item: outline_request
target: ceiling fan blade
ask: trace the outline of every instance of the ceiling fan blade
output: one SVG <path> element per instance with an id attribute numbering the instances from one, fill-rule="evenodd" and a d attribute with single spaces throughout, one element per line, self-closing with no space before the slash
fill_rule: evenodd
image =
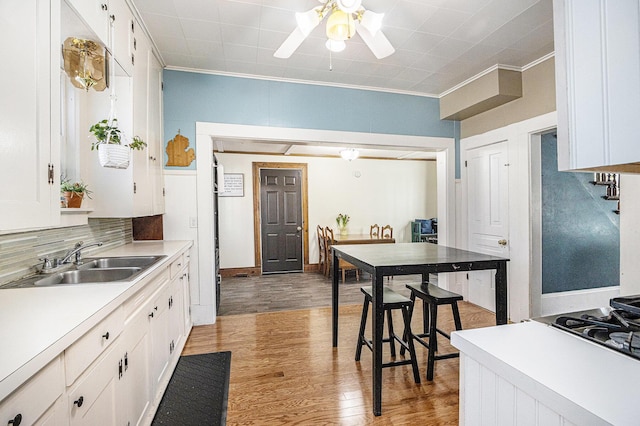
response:
<path id="1" fill-rule="evenodd" d="M 281 58 L 285 59 L 290 57 L 306 38 L 302 31 L 297 27 L 294 30 L 283 43 L 276 51 L 273 56 L 277 58 Z"/>
<path id="2" fill-rule="evenodd" d="M 366 28 L 361 25 L 356 25 L 356 29 L 358 33 L 365 43 L 370 49 L 376 57 L 378 59 L 382 59 L 394 53 L 395 49 L 381 31 L 377 31 L 374 37 Z"/>

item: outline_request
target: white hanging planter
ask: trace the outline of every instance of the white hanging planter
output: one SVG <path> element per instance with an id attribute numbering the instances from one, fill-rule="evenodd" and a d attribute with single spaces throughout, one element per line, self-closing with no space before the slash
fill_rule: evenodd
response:
<path id="1" fill-rule="evenodd" d="M 128 168 L 130 163 L 130 149 L 128 146 L 113 144 L 100 144 L 98 147 L 99 162 L 102 167 L 122 169 Z"/>

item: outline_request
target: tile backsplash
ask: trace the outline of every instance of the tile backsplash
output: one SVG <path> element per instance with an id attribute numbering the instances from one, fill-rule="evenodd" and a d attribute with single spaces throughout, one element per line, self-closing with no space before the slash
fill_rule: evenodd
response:
<path id="1" fill-rule="evenodd" d="M 0 285 L 4 284 L 34 273 L 36 267 L 42 263 L 39 259 L 44 257 L 59 258 L 65 255 L 77 242 L 82 241 L 86 244 L 94 242 L 102 242 L 103 246 L 86 248 L 82 256 L 91 256 L 102 251 L 132 242 L 132 219 L 89 219 L 88 225 L 40 230 L 10 234 L 0 235 Z"/>

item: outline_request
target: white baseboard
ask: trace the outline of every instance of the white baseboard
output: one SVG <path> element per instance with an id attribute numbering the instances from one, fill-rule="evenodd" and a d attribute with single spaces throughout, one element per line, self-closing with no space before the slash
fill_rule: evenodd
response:
<path id="1" fill-rule="evenodd" d="M 541 298 L 541 316 L 551 315 L 609 306 L 610 299 L 619 295 L 620 291 L 620 286 L 598 288 L 555 293 L 543 294 Z"/>

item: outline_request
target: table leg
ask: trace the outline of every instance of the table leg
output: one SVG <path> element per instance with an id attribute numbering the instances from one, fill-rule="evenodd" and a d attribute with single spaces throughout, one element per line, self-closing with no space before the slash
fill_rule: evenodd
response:
<path id="1" fill-rule="evenodd" d="M 495 291 L 496 313 L 496 324 L 498 325 L 507 324 L 508 318 L 508 304 L 507 281 L 507 268 L 506 261 L 502 261 L 497 264 L 495 279 Z"/>
<path id="2" fill-rule="evenodd" d="M 384 277 L 375 270 L 372 279 L 373 294 L 372 301 L 373 308 L 372 312 L 373 326 L 373 401 L 373 412 L 375 416 L 381 416 L 382 368 L 382 345 L 384 317 L 383 302 L 383 293 Z"/>
<path id="3" fill-rule="evenodd" d="M 338 263 L 339 261 L 336 255 L 334 250 L 332 249 L 332 316 L 333 347 L 338 347 L 338 327 L 339 295 L 338 280 L 339 270 Z"/>

